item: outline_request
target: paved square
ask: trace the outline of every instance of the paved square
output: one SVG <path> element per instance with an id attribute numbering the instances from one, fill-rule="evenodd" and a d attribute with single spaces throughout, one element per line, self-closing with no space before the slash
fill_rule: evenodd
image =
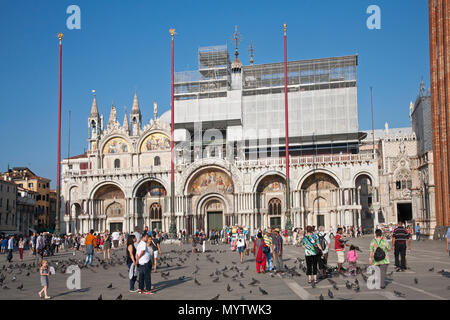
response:
<path id="1" fill-rule="evenodd" d="M 363 299 L 378 300 L 402 300 L 419 299 L 448 300 L 450 296 L 450 281 L 449 274 L 440 271 L 450 269 L 450 260 L 443 241 L 426 240 L 418 242 L 412 241 L 412 251 L 407 254 L 408 271 L 395 273 L 393 251 L 389 256 L 391 263 L 388 268 L 389 282 L 385 290 L 369 290 L 361 275 L 356 276 L 361 286 L 359 292 L 346 288 L 346 281 L 354 282 L 355 277 L 334 276 L 332 280 L 336 282 L 338 290 L 334 289 L 329 281 L 323 280 L 314 288 L 307 284 L 307 277 L 296 262 L 297 258 L 304 259 L 304 251 L 301 247 L 285 246 L 284 263 L 289 267 L 297 266 L 300 276 L 284 276 L 256 273 L 255 260 L 252 254 L 245 256 L 245 262 L 240 265 L 238 252 L 231 252 L 229 245 L 206 245 L 207 253 L 190 254 L 191 246 L 187 244 L 182 245 L 162 244 L 163 258 L 156 274 L 152 272 L 152 282 L 156 291 L 155 295 L 141 295 L 128 292 L 128 272 L 124 261 L 125 247 L 113 251 L 113 265 L 102 266 L 97 258 L 103 258 L 103 254 L 95 253 L 94 266 L 81 269 L 81 290 L 68 290 L 65 283 L 70 275 L 62 273 L 60 267 L 62 263 L 72 264 L 69 259 L 84 262 L 84 252 L 77 252 L 74 256 L 71 250 L 48 258 L 51 266 L 57 267 L 56 275 L 50 276 L 49 294 L 54 299 L 97 299 L 101 295 L 103 299 L 115 299 L 120 295 L 125 299 L 150 300 L 208 300 L 219 295 L 219 300 L 286 299 L 292 300 L 307 299 L 319 300 L 321 295 L 326 300 L 359 300 Z M 37 292 L 41 289 L 37 261 L 26 253 L 24 262 L 29 266 L 36 261 L 36 268 L 18 268 L 16 264 L 21 265 L 15 252 L 11 270 L 7 268 L 6 255 L 0 256 L 0 273 L 5 276 L 1 291 L 0 299 L 39 299 Z M 371 238 L 367 236 L 357 239 L 350 239 L 350 243 L 360 246 L 359 265 L 368 264 L 368 246 Z M 329 255 L 329 266 L 335 266 L 337 259 L 333 249 Z M 258 280 L 260 284 L 250 285 L 252 278 Z M 333 293 L 333 299 L 328 296 L 328 289 Z M 161 272 L 170 274 L 163 278 Z M 269 294 L 264 295 L 259 287 Z M 16 289 L 23 284 L 23 289 Z M 107 288 L 111 283 L 113 288 Z"/>

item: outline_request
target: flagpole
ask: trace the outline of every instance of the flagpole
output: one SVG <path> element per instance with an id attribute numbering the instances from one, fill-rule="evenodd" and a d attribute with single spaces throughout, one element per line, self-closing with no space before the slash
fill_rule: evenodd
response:
<path id="1" fill-rule="evenodd" d="M 287 86 L 288 82 L 287 77 L 287 38 L 286 31 L 287 27 L 285 23 L 284 26 L 284 76 L 285 84 L 284 82 L 285 90 L 285 151 L 286 173 L 286 222 L 285 227 L 288 231 L 288 235 L 291 236 L 292 230 L 291 216 L 290 197 L 290 176 L 289 145 L 288 112 L 288 90 Z"/>
<path id="2" fill-rule="evenodd" d="M 171 37 L 171 185 L 170 206 L 171 220 L 169 232 L 170 238 L 175 239 L 177 234 L 175 218 L 175 207 L 174 209 L 175 201 L 175 197 L 174 174 L 174 40 L 175 30 L 173 28 L 169 30 Z"/>
<path id="3" fill-rule="evenodd" d="M 57 163 L 57 185 L 56 190 L 57 194 L 56 205 L 55 228 L 54 233 L 59 235 L 60 229 L 59 222 L 60 218 L 61 192 L 61 112 L 62 90 L 62 44 L 63 34 L 59 32 L 57 36 L 59 40 L 59 86 L 58 121 L 58 140 Z"/>

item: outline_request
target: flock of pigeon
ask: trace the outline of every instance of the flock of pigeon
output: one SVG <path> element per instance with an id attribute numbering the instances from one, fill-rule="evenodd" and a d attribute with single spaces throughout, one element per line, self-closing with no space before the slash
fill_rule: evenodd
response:
<path id="1" fill-rule="evenodd" d="M 158 269 L 161 279 L 167 280 L 171 278 L 180 282 L 192 281 L 194 286 L 207 286 L 213 284 L 223 283 L 224 294 L 231 293 L 237 295 L 239 291 L 242 300 L 246 300 L 244 296 L 257 294 L 265 296 L 269 294 L 268 290 L 262 287 L 262 282 L 266 277 L 259 280 L 254 278 L 248 270 L 253 263 L 238 266 L 238 263 L 233 261 L 231 265 L 222 265 L 218 259 L 230 250 L 224 249 L 208 250 L 206 254 L 198 255 L 192 254 L 190 250 L 169 250 L 159 259 Z M 111 260 L 107 263 L 95 255 L 94 264 L 85 266 L 83 256 L 77 259 L 74 253 L 67 256 L 52 257 L 49 261 L 49 267 L 58 273 L 65 274 L 68 267 L 72 265 L 77 265 L 84 272 L 98 273 L 116 266 L 123 266 L 125 271 L 117 273 L 122 282 L 129 277 L 126 271 L 124 249 L 111 252 Z M 0 285 L 3 290 L 13 289 L 18 290 L 25 290 L 20 278 L 30 277 L 31 274 L 39 272 L 39 264 L 37 260 L 32 262 L 14 263 L 4 264 L 0 270 Z M 360 292 L 360 284 L 357 277 L 349 277 L 343 274 L 339 274 L 336 267 L 328 269 L 328 273 L 333 277 L 327 279 L 333 290 L 329 289 L 326 295 L 331 299 L 348 299 L 338 298 L 340 288 L 336 280 L 344 277 L 346 290 L 352 290 L 356 293 Z M 285 275 L 281 278 L 296 278 L 306 274 L 306 261 L 301 258 L 297 258 L 292 266 L 285 265 Z M 191 274 L 178 277 L 171 275 L 172 267 L 194 268 Z M 202 281 L 196 278 L 200 271 L 203 275 L 207 272 L 198 266 L 205 262 L 210 264 L 206 269 L 211 270 L 211 265 L 214 266 L 215 271 L 211 272 L 208 277 L 204 276 Z M 368 277 L 367 272 L 368 265 L 357 266 L 357 275 L 362 277 L 362 281 L 366 282 Z M 158 283 L 152 275 L 152 279 L 155 284 L 155 291 L 162 290 L 165 286 Z M 443 270 L 436 272 L 449 279 L 450 272 Z M 398 297 L 406 297 L 404 293 L 394 290 L 393 293 Z M 114 291 L 113 282 L 104 287 L 109 291 Z M 218 300 L 223 293 L 219 292 L 210 300 Z M 122 300 L 124 296 L 120 293 L 115 300 Z M 103 301 L 103 293 L 96 298 Z M 319 299 L 324 300 L 324 294 L 320 293 Z M 415 286 L 419 283 L 418 279 L 414 278 Z M 271 272 L 266 276 L 275 277 Z M 430 268 L 428 272 L 434 272 L 434 268 Z M 315 283 L 311 283 L 312 288 L 316 287 Z M 387 275 L 392 276 L 393 272 Z M 446 289 L 450 290 L 450 286 Z"/>

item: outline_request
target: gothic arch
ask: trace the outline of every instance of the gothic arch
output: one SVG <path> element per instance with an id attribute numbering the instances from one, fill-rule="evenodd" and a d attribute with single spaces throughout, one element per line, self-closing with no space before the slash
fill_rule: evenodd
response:
<path id="1" fill-rule="evenodd" d="M 201 215 L 205 205 L 211 200 L 216 199 L 220 201 L 224 204 L 224 210 L 223 214 L 231 214 L 232 210 L 229 209 L 233 207 L 231 205 L 224 196 L 218 193 L 210 193 L 203 195 L 197 202 L 196 206 L 195 215 Z"/>
<path id="2" fill-rule="evenodd" d="M 89 195 L 89 199 L 93 200 L 98 190 L 102 187 L 108 185 L 113 185 L 117 187 L 121 190 L 124 195 L 125 199 L 127 197 L 126 195 L 125 188 L 119 183 L 115 181 L 109 180 L 111 181 L 103 181 L 99 183 L 90 191 Z"/>
<path id="3" fill-rule="evenodd" d="M 352 183 L 353 186 L 356 187 L 356 182 L 358 178 L 364 175 L 368 176 L 368 177 L 370 180 L 373 187 L 375 180 L 372 174 L 367 171 L 360 171 L 354 175 Z"/>
<path id="4" fill-rule="evenodd" d="M 161 184 L 164 188 L 166 190 L 166 194 L 169 195 L 170 195 L 170 188 L 167 187 L 166 182 L 165 183 L 162 179 L 155 177 L 144 177 L 135 182 L 132 189 L 132 197 L 136 197 L 137 192 L 138 190 L 144 183 L 152 181 L 155 181 Z"/>
<path id="5" fill-rule="evenodd" d="M 322 173 L 332 177 L 337 184 L 339 189 L 340 187 L 341 189 L 342 184 L 341 180 L 338 178 L 336 174 L 329 170 L 325 169 L 312 169 L 305 174 L 303 176 L 299 181 L 297 185 L 297 190 L 300 190 L 306 179 L 313 175 L 317 173 Z"/>
<path id="6" fill-rule="evenodd" d="M 259 175 L 255 182 L 253 186 L 253 192 L 257 192 L 257 189 L 261 181 L 265 178 L 269 176 L 278 176 L 282 178 L 285 182 L 286 185 L 286 178 L 285 174 L 280 171 L 272 170 L 267 172 L 266 172 Z"/>

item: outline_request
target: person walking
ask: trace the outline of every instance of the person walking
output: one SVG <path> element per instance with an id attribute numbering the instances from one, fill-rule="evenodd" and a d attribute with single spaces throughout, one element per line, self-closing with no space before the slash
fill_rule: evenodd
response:
<path id="1" fill-rule="evenodd" d="M 155 274 L 156 272 L 157 264 L 159 257 L 160 259 L 161 251 L 160 242 L 161 242 L 159 238 L 157 238 L 157 233 L 154 231 L 153 230 L 151 242 L 151 247 L 153 251 L 153 255 L 154 259 L 153 264 Z"/>
<path id="2" fill-rule="evenodd" d="M 319 241 L 317 236 L 313 234 L 313 226 L 307 226 L 305 235 L 302 240 L 301 245 L 305 251 L 305 258 L 307 266 L 307 271 L 306 273 L 308 277 L 308 283 L 311 284 L 312 282 L 312 275 L 314 279 L 314 284 L 318 283 L 317 275 L 318 263 L 319 255 L 323 248 L 321 248 Z"/>
<path id="3" fill-rule="evenodd" d="M 96 244 L 96 239 L 94 235 L 93 236 L 94 232 L 93 228 L 87 236 L 86 235 L 85 242 L 86 252 L 85 267 L 89 262 L 89 265 L 92 265 L 92 263 L 94 252 L 94 248 Z"/>
<path id="4" fill-rule="evenodd" d="M 116 230 L 116 231 L 112 233 L 112 240 L 114 247 L 114 249 L 117 249 L 119 246 L 120 235 L 119 230 Z"/>
<path id="5" fill-rule="evenodd" d="M 138 244 L 136 251 L 136 259 L 139 264 L 139 288 L 138 293 L 142 294 L 146 294 L 150 295 L 154 293 L 151 289 L 151 256 L 147 246 L 148 237 L 149 239 L 147 232 L 141 235 L 141 240 Z M 145 283 L 145 289 L 143 288 Z"/>
<path id="6" fill-rule="evenodd" d="M 133 235 L 129 235 L 127 239 L 126 264 L 127 263 L 129 274 L 129 292 L 138 292 L 135 288 L 135 284 L 137 277 L 137 266 L 138 264 L 136 258 L 136 249 L 134 245 L 136 241 L 136 237 Z"/>
<path id="7" fill-rule="evenodd" d="M 12 234 L 9 238 L 7 245 L 8 254 L 7 259 L 8 262 L 11 262 L 13 258 L 14 241 L 14 237 Z"/>
<path id="8" fill-rule="evenodd" d="M 420 225 L 418 222 L 415 228 L 416 238 L 417 241 L 420 241 L 420 232 L 421 230 Z"/>
<path id="9" fill-rule="evenodd" d="M 243 263 L 244 255 L 244 254 L 248 247 L 248 243 L 244 236 L 242 235 L 240 235 L 237 240 L 237 244 L 236 244 L 240 257 L 240 261 L 241 265 Z"/>
<path id="10" fill-rule="evenodd" d="M 284 248 L 283 247 L 283 238 L 280 233 L 280 229 L 275 229 L 274 233 L 275 235 L 275 241 L 273 253 L 274 253 L 274 259 L 275 263 L 276 273 L 280 273 L 284 275 L 283 259 L 282 257 Z"/>
<path id="11" fill-rule="evenodd" d="M 369 253 L 369 264 L 379 267 L 380 271 L 380 288 L 383 289 L 385 288 L 386 280 L 385 282 L 387 270 L 389 264 L 389 260 L 388 253 L 391 249 L 389 246 L 389 242 L 383 236 L 383 231 L 378 228 L 375 232 L 375 238 L 370 242 Z"/>
<path id="12" fill-rule="evenodd" d="M 20 236 L 18 244 L 19 252 L 20 261 L 23 261 L 23 250 L 24 252 L 25 243 L 24 238 L 21 236 Z"/>
<path id="13" fill-rule="evenodd" d="M 395 264 L 397 272 L 404 271 L 407 269 L 406 262 L 406 252 L 408 247 L 411 251 L 411 240 L 410 236 L 407 232 L 403 225 L 402 221 L 398 221 L 398 227 L 394 230 L 392 238 L 392 247 L 394 248 Z M 408 246 L 406 243 L 408 240 Z"/>
<path id="14" fill-rule="evenodd" d="M 349 264 L 349 271 L 348 269 L 349 275 L 356 276 L 357 274 L 356 270 L 357 266 L 358 254 L 357 254 L 355 246 L 351 245 L 349 250 L 347 254 L 347 259 L 346 259 Z"/>
<path id="15" fill-rule="evenodd" d="M 46 299 L 50 299 L 51 297 L 47 295 L 47 290 L 49 286 L 49 271 L 48 264 L 47 260 L 42 260 L 40 270 L 39 268 L 40 274 L 40 279 L 42 287 L 43 287 L 41 291 L 38 292 L 39 297 L 42 298 L 42 293 L 44 293 L 44 298 Z"/>
<path id="16" fill-rule="evenodd" d="M 264 252 L 264 251 L 266 247 L 263 237 L 261 233 L 258 233 L 255 241 L 254 242 L 253 255 L 256 256 L 256 270 L 258 274 L 262 272 L 263 273 L 265 273 L 266 259 Z"/>
<path id="17" fill-rule="evenodd" d="M 104 260 L 109 259 L 107 260 L 111 261 L 110 253 L 111 249 L 111 235 L 110 235 L 108 230 L 105 230 L 105 234 L 103 236 L 103 252 Z"/>
<path id="18" fill-rule="evenodd" d="M 326 278 L 327 276 L 327 264 L 329 248 L 330 241 L 331 243 L 330 236 L 326 233 L 325 233 L 323 225 L 319 227 L 318 239 L 321 246 L 323 250 L 322 249 L 322 254 L 319 258 L 318 262 L 319 268 L 321 274 L 321 278 Z"/>
<path id="19" fill-rule="evenodd" d="M 267 252 L 265 252 L 266 257 L 269 271 L 271 272 L 273 268 L 272 261 L 271 253 L 273 245 L 272 236 L 270 230 L 271 229 L 267 229 L 263 239 L 264 239 L 265 246 L 267 247 Z"/>

